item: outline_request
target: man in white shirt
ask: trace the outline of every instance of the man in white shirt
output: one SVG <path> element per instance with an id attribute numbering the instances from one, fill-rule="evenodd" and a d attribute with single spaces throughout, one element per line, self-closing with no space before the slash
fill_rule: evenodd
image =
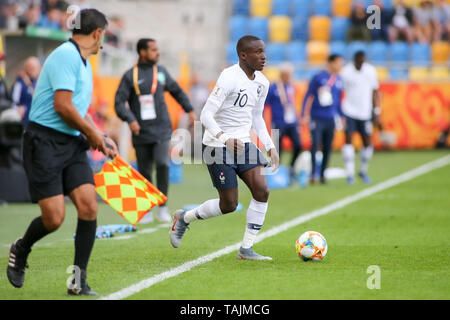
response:
<path id="1" fill-rule="evenodd" d="M 180 245 L 181 240 L 189 224 L 195 220 L 211 218 L 235 211 L 238 204 L 238 192 L 237 175 L 241 178 L 249 188 L 252 194 L 252 199 L 247 212 L 247 224 L 242 245 L 237 255 L 238 259 L 257 260 L 271 260 L 271 258 L 263 256 L 253 251 L 252 247 L 257 234 L 263 225 L 268 206 L 269 191 L 265 174 L 264 166 L 273 166 L 275 171 L 279 165 L 279 158 L 278 153 L 269 135 L 263 117 L 264 105 L 269 87 L 269 82 L 261 72 L 264 66 L 266 57 L 264 52 L 265 46 L 264 42 L 255 36 L 244 36 L 237 42 L 237 51 L 239 58 L 239 63 L 223 70 L 202 111 L 200 119 L 206 130 L 203 139 L 203 157 L 207 165 L 214 187 L 218 190 L 219 198 L 208 200 L 195 209 L 187 211 L 177 210 L 174 214 L 174 223 L 170 233 L 171 244 L 176 248 Z M 252 128 L 255 132 L 271 157 L 271 163 L 268 163 L 255 144 L 251 143 L 250 132 Z"/>
<path id="2" fill-rule="evenodd" d="M 373 129 L 373 125 L 372 121 L 377 121 L 377 118 L 380 113 L 380 100 L 378 91 L 379 85 L 375 67 L 365 62 L 365 53 L 362 51 L 357 51 L 354 57 L 354 61 L 346 65 L 341 72 L 345 94 L 342 104 L 342 110 L 346 118 L 346 143 L 342 149 L 342 153 L 345 163 L 348 184 L 354 184 L 354 166 L 355 150 L 352 144 L 352 136 L 354 132 L 358 132 L 361 136 L 363 141 L 363 147 L 360 152 L 361 158 L 359 175 L 367 185 L 372 182 L 367 173 L 369 162 L 373 154 L 373 147 L 371 141 L 371 137 Z"/>

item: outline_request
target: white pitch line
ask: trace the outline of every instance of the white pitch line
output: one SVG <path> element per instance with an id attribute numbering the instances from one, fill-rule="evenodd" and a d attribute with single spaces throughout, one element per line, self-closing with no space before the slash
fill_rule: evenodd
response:
<path id="1" fill-rule="evenodd" d="M 298 225 L 318 217 L 322 216 L 367 197 L 427 173 L 450 164 L 450 156 L 446 156 L 430 162 L 411 170 L 361 191 L 355 194 L 342 199 L 324 207 L 302 215 L 284 223 L 258 235 L 255 242 L 260 242 L 267 238 L 274 236 Z M 100 298 L 100 300 L 118 300 L 126 298 L 150 287 L 155 284 L 188 271 L 197 266 L 201 265 L 237 250 L 240 248 L 241 242 L 239 242 L 214 252 L 190 261 L 159 274 L 153 276 L 123 289 Z"/>

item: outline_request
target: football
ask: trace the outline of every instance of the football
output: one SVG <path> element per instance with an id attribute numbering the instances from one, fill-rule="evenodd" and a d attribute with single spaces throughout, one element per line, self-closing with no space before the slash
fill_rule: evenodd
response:
<path id="1" fill-rule="evenodd" d="M 298 255 L 301 259 L 305 261 L 314 260 L 316 261 L 321 260 L 326 256 L 327 250 L 327 242 L 324 236 L 318 232 L 312 231 L 307 231 L 302 234 L 297 240 L 295 246 L 296 251 Z"/>

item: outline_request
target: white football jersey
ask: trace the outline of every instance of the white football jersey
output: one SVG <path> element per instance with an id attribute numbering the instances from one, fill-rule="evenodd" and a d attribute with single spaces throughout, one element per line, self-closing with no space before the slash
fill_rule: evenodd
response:
<path id="1" fill-rule="evenodd" d="M 373 91 L 379 88 L 376 70 L 373 66 L 367 63 L 363 63 L 361 70 L 358 71 L 355 67 L 353 63 L 349 63 L 341 70 L 341 75 L 343 82 L 343 87 L 345 94 L 342 104 L 342 110 L 345 115 L 352 118 L 360 120 L 370 120 L 372 116 L 373 100 Z"/>
<path id="2" fill-rule="evenodd" d="M 217 108 L 214 118 L 220 128 L 231 138 L 240 139 L 243 143 L 251 142 L 250 133 L 252 127 L 253 113 L 257 111 L 263 112 L 266 97 L 268 92 L 269 82 L 265 76 L 259 71 L 255 71 L 255 76 L 254 80 L 250 80 L 238 64 L 236 64 L 223 70 L 219 77 L 214 89 L 211 93 L 205 106 L 211 105 Z M 217 147 L 223 147 L 223 144 L 209 130 L 205 130 L 203 141 L 205 145 Z"/>

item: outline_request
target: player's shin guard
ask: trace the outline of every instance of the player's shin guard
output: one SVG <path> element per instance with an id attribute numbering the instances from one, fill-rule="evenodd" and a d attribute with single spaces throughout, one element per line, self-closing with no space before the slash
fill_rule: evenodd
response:
<path id="1" fill-rule="evenodd" d="M 193 221 L 201 219 L 206 219 L 221 215 L 223 214 L 220 208 L 219 204 L 220 200 L 218 199 L 212 199 L 205 202 L 198 207 L 194 209 L 190 210 L 185 213 L 184 220 L 186 223 L 190 223 Z"/>
<path id="2" fill-rule="evenodd" d="M 242 248 L 247 249 L 252 247 L 258 233 L 262 227 L 264 221 L 268 206 L 268 202 L 260 202 L 252 199 L 247 212 L 247 225 L 242 244 Z"/>
<path id="3" fill-rule="evenodd" d="M 367 147 L 361 149 L 360 155 L 361 157 L 360 168 L 360 172 L 366 174 L 368 170 L 369 164 L 370 161 L 373 155 L 373 146 L 371 145 Z"/>
<path id="4" fill-rule="evenodd" d="M 345 144 L 342 148 L 342 155 L 344 160 L 346 172 L 347 172 L 347 177 L 353 177 L 354 175 L 354 170 L 355 166 L 354 162 L 355 154 L 355 150 L 352 144 Z"/>

